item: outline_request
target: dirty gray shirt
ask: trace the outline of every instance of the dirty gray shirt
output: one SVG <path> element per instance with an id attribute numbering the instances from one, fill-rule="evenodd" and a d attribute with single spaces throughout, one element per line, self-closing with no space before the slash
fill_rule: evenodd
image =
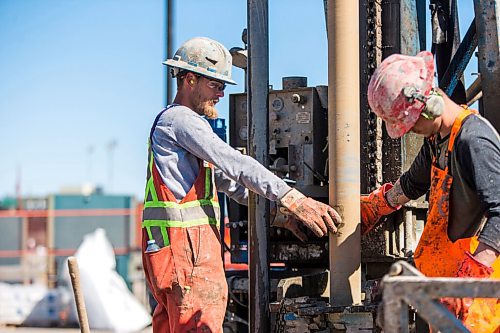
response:
<path id="1" fill-rule="evenodd" d="M 471 115 L 464 120 L 462 127 L 457 135 L 452 153 L 447 162 L 445 155 L 448 146 L 449 136 L 438 140 L 435 144 L 426 139 L 419 153 L 412 164 L 409 170 L 400 177 L 401 186 L 404 193 L 409 199 L 415 199 L 426 193 L 430 186 L 431 164 L 432 156 L 437 156 L 439 168 L 444 169 L 446 165 L 450 165 L 449 172 L 454 179 L 451 187 L 448 235 L 451 241 L 477 235 L 480 241 L 500 252 L 500 142 L 499 135 L 487 120 L 479 116 Z M 486 221 L 482 218 L 486 216 Z"/>
<path id="2" fill-rule="evenodd" d="M 208 122 L 201 116 L 185 106 L 176 105 L 170 107 L 160 115 L 157 123 L 152 133 L 152 148 L 156 166 L 163 181 L 178 201 L 182 200 L 192 186 L 199 172 L 199 158 L 215 165 L 215 181 L 217 190 L 225 193 L 232 199 L 242 204 L 247 204 L 248 189 L 273 201 L 278 201 L 291 189 L 284 181 L 272 173 L 250 156 L 244 155 L 230 146 L 219 138 L 213 131 Z"/>

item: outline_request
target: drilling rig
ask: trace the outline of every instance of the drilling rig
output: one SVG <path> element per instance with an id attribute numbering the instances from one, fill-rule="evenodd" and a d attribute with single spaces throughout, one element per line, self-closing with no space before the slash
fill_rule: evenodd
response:
<path id="1" fill-rule="evenodd" d="M 246 92 L 230 95 L 229 141 L 232 146 L 253 157 L 304 194 L 334 206 L 345 219 L 341 235 L 318 238 L 308 232 L 309 242 L 301 242 L 285 229 L 276 226 L 275 209 L 264 199 L 251 195 L 248 208 L 228 200 L 230 242 L 231 264 L 248 264 L 247 269 L 227 270 L 230 299 L 223 332 L 381 332 L 376 323 L 384 321 L 377 309 L 384 299 L 380 283 L 385 274 L 420 276 L 411 266 L 413 253 L 423 229 L 428 207 L 425 197 L 410 202 L 397 212 L 389 216 L 369 235 L 361 237 L 359 223 L 359 195 L 370 192 L 386 182 L 393 182 L 408 168 L 422 145 L 422 139 L 411 133 L 397 140 L 390 139 L 382 123 L 370 109 L 367 100 L 367 86 L 373 72 L 383 59 L 394 53 L 413 55 L 426 48 L 426 16 L 430 18 L 432 29 L 432 50 L 435 56 L 439 87 L 458 104 L 472 105 L 477 102 L 479 111 L 498 131 L 500 127 L 500 113 L 496 110 L 500 104 L 500 63 L 499 59 L 500 1 L 473 0 L 475 16 L 462 41 L 459 34 L 458 0 L 431 0 L 429 6 L 422 0 L 378 0 L 342 1 L 324 0 L 324 8 L 328 48 L 328 86 L 308 87 L 306 77 L 284 77 L 281 89 L 269 89 L 268 0 L 247 0 L 247 27 L 242 36 L 244 47 L 231 49 L 234 65 L 245 69 Z M 392 326 L 386 326 L 385 332 L 428 332 L 428 325 L 440 320 L 442 331 L 454 332 L 455 322 L 444 320 L 439 310 L 410 308 L 406 304 L 399 313 L 392 313 Z M 464 85 L 463 74 L 466 66 L 475 54 L 478 60 L 478 78 L 468 87 Z M 473 288 L 469 285 L 465 289 L 482 290 L 482 294 L 498 295 L 498 283 Z"/>

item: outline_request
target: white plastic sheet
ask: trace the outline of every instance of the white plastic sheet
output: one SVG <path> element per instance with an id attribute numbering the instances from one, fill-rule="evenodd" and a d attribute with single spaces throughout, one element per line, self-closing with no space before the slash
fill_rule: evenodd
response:
<path id="1" fill-rule="evenodd" d="M 115 270 L 116 265 L 113 249 L 103 229 L 96 229 L 93 233 L 86 235 L 75 255 L 77 260 L 80 272 L 81 285 L 85 301 L 89 322 L 90 329 L 111 330 L 117 332 L 136 332 L 151 324 L 151 318 L 145 308 L 133 295 L 128 289 L 123 279 Z M 64 277 L 70 286 L 71 284 L 68 273 Z"/>

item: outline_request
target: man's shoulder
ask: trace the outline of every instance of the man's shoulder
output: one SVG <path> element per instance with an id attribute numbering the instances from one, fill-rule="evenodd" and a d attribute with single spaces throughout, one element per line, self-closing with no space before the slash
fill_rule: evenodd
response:
<path id="1" fill-rule="evenodd" d="M 198 116 L 194 111 L 187 107 L 182 105 L 172 105 L 163 110 L 160 118 L 161 120 L 178 118 L 179 117 L 193 117 Z"/>
<path id="2" fill-rule="evenodd" d="M 175 105 L 166 109 L 160 117 L 159 124 L 165 126 L 173 126 L 180 127 L 191 126 L 195 124 L 207 123 L 205 119 L 191 109 L 185 106 L 181 105 Z"/>
<path id="3" fill-rule="evenodd" d="M 474 156 L 474 160 L 491 158 L 491 153 L 498 154 L 500 151 L 500 141 L 498 133 L 490 123 L 483 117 L 475 115 L 470 115 L 464 122 L 455 142 L 455 154 L 462 164 L 470 162 L 466 161 Z"/>
<path id="4" fill-rule="evenodd" d="M 494 144 L 498 146 L 499 144 L 499 137 L 498 133 L 488 120 L 481 116 L 475 115 L 470 115 L 463 124 L 460 134 L 457 139 L 462 143 L 474 145 L 480 144 L 485 140 L 489 141 Z"/>

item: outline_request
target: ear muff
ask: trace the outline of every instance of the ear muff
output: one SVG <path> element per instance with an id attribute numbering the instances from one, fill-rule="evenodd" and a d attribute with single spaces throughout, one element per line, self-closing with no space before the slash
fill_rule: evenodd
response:
<path id="1" fill-rule="evenodd" d="M 434 89 L 432 89 L 430 94 L 427 98 L 425 104 L 426 105 L 423 111 L 422 112 L 422 116 L 423 116 L 427 119 L 432 120 L 442 115 L 444 108 L 444 100 L 442 96 L 439 92 Z"/>
<path id="2" fill-rule="evenodd" d="M 413 103 L 416 99 L 425 105 L 425 106 L 421 114 L 425 119 L 433 120 L 438 117 L 443 113 L 444 107 L 444 100 L 441 94 L 433 88 L 427 97 L 422 94 L 414 87 L 409 86 L 402 89 L 403 95 L 407 98 L 408 102 Z"/>

